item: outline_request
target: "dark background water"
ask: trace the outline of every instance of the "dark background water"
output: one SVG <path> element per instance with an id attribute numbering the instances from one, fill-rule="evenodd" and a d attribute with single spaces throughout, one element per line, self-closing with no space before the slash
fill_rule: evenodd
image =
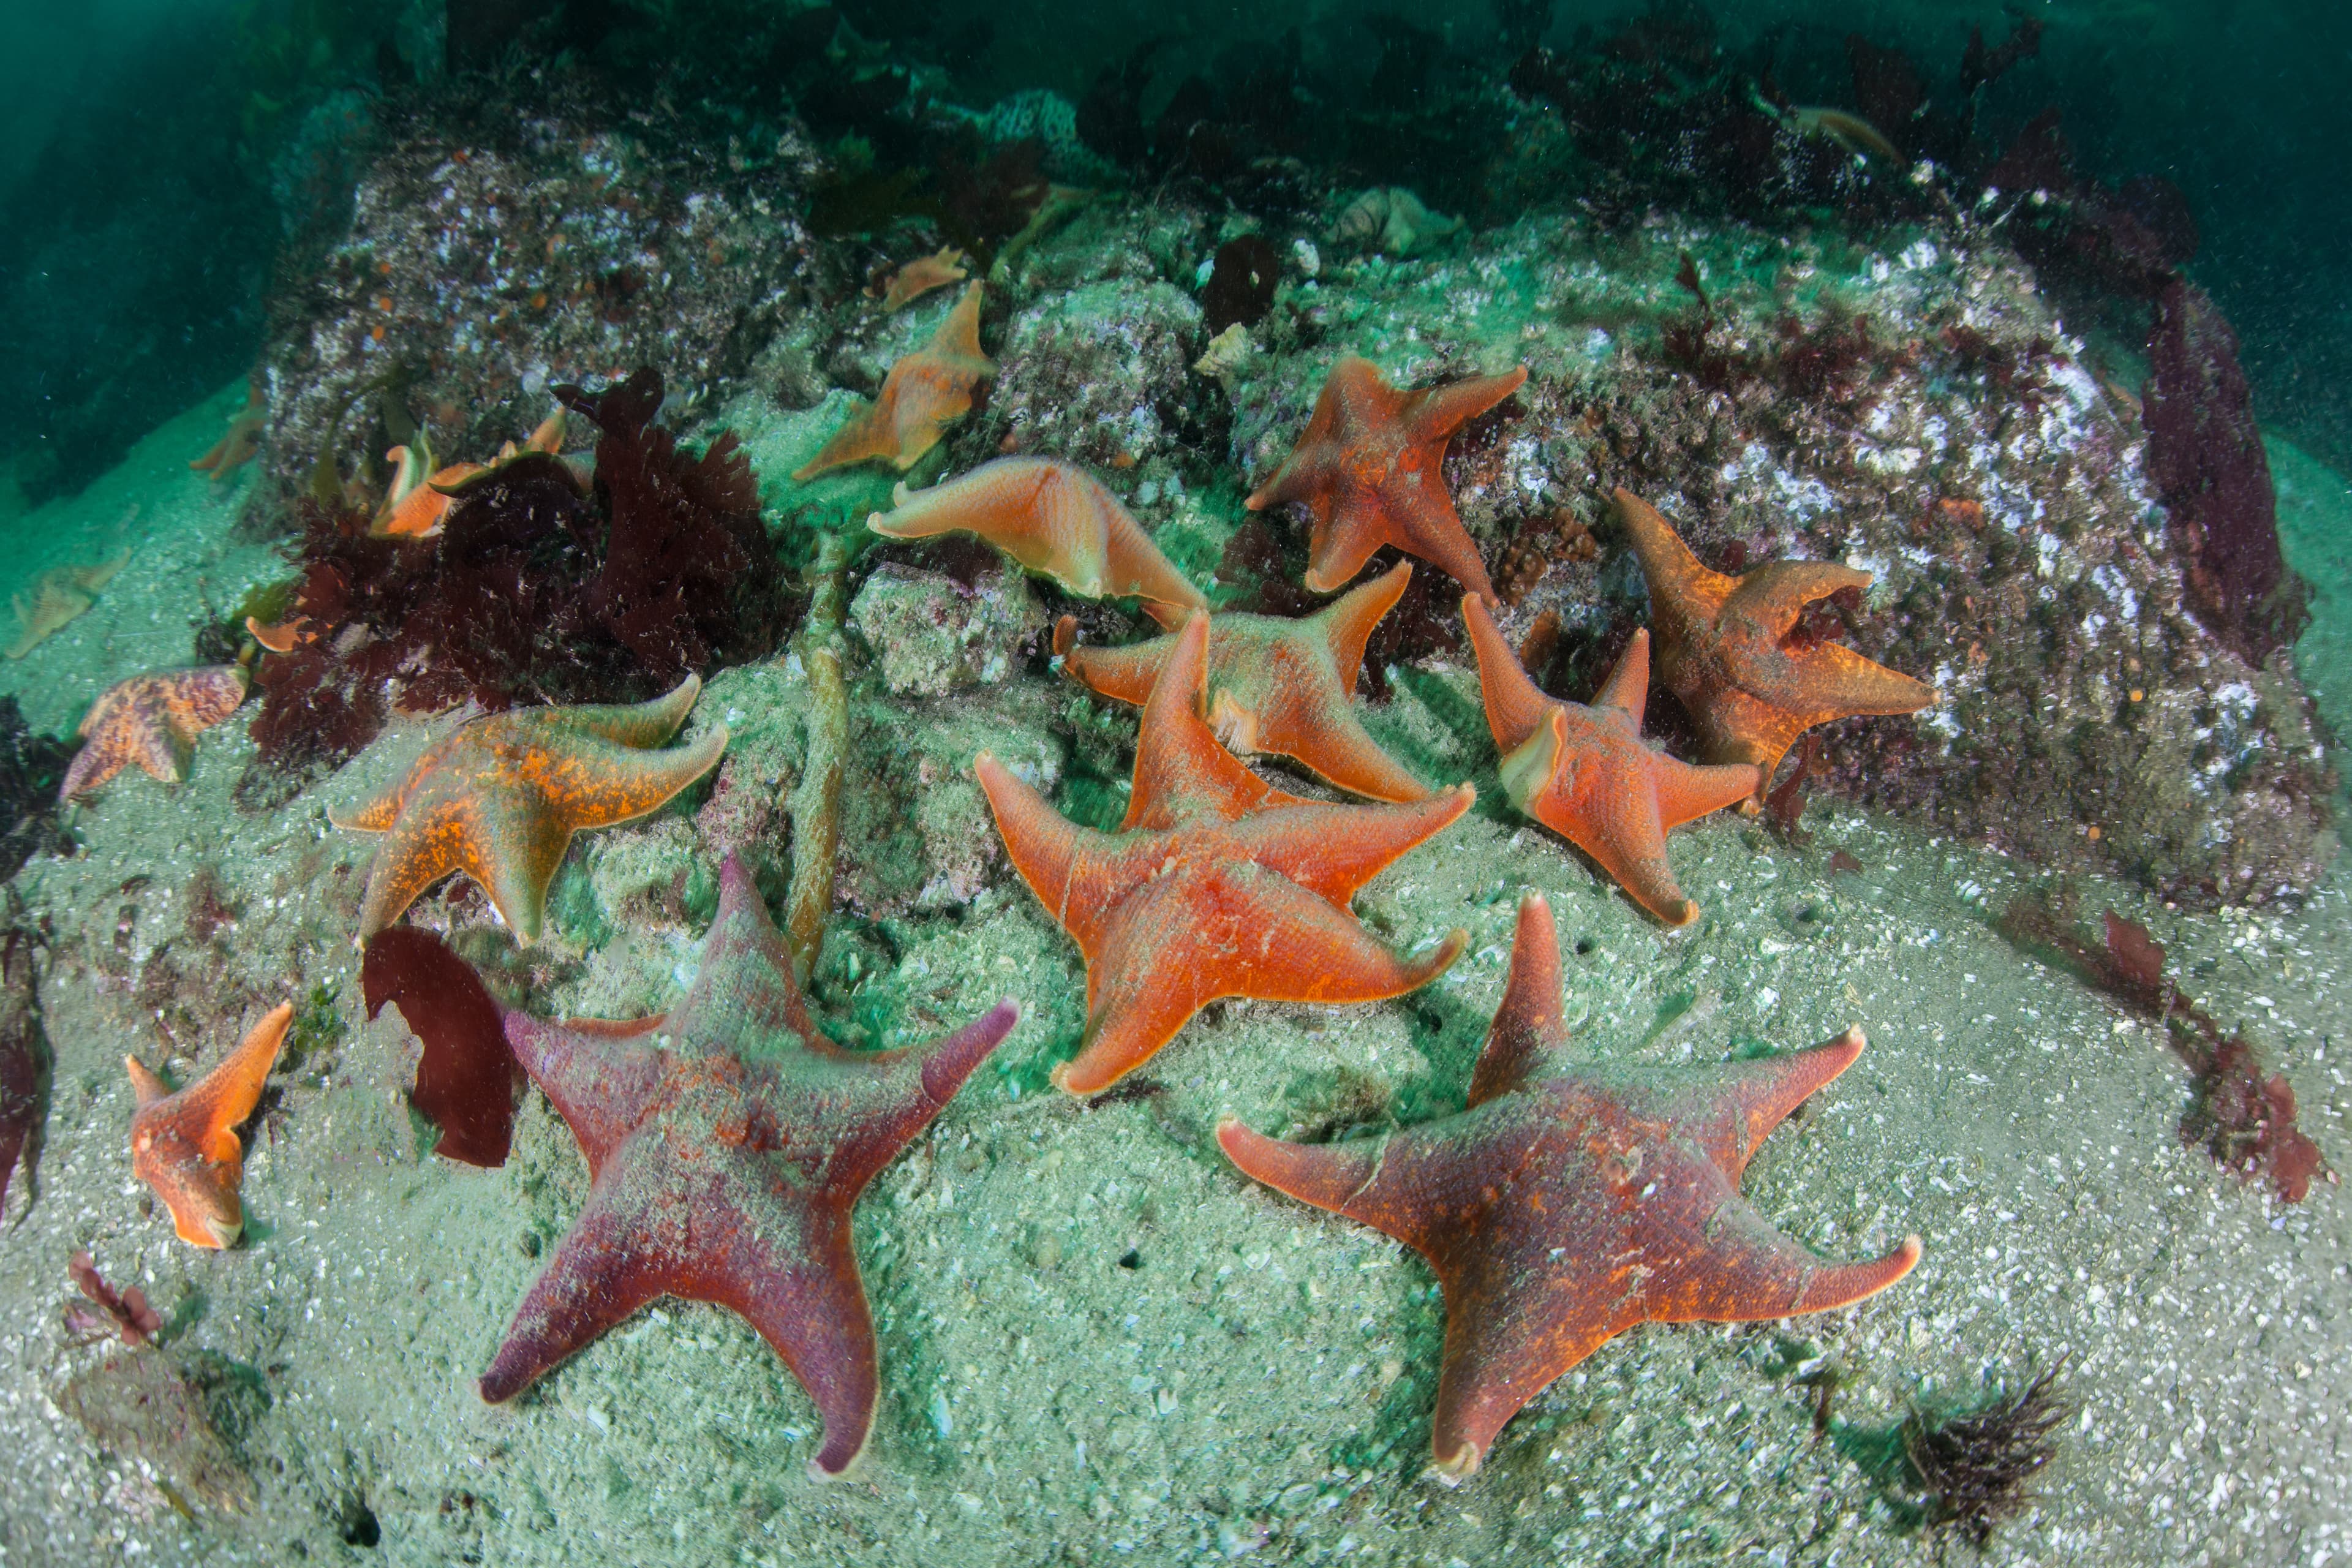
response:
<path id="1" fill-rule="evenodd" d="M 656 98 L 707 106 L 714 127 L 781 113 L 886 68 L 930 94 L 980 109 L 1023 88 L 1052 88 L 1074 100 L 1147 37 L 1166 41 L 1139 79 L 1147 121 L 1192 72 L 1235 99 L 1259 89 L 1253 74 L 1297 51 L 1284 107 L 1304 154 L 1351 177 L 1444 179 L 1421 141 L 1412 166 L 1386 169 L 1380 142 L 1328 132 L 1373 106 L 1390 121 L 1440 120 L 1482 93 L 1491 100 L 1532 37 L 1565 51 L 1643 11 L 1587 3 L 1467 5 L 1452 22 L 1390 7 L 1290 1 L 1067 5 L 1050 0 L 846 0 L 814 30 L 803 6 L 742 0 L 675 7 L 693 20 L 675 26 L 627 0 L 97 0 L 77 6 L 0 4 L 0 482 L 36 500 L 84 484 L 147 429 L 250 368 L 263 335 L 273 273 L 334 236 L 373 124 L 421 112 L 470 72 L 527 93 L 530 71 L 561 58 L 588 72 L 618 108 Z M 2200 234 L 2193 271 L 2236 324 L 2264 422 L 2352 469 L 2352 331 L 2341 277 L 2352 239 L 2344 151 L 2352 144 L 2352 6 L 2213 3 L 1873 6 L 1831 4 L 1651 6 L 1651 17 L 1679 26 L 1708 22 L 1724 54 L 1765 59 L 1793 101 L 1851 106 L 1847 34 L 1907 48 L 1945 91 L 1973 24 L 1997 41 L 2022 16 L 2044 24 L 2040 50 L 1985 91 L 1979 131 L 1992 143 L 2054 105 L 2085 173 L 2108 182 L 2160 174 L 2184 192 Z M 1531 195 L 1464 193 L 1455 204 L 1488 222 Z"/>

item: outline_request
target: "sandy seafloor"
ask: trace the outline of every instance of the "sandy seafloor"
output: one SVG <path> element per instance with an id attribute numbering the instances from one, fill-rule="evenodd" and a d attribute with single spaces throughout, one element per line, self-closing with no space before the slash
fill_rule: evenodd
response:
<path id="1" fill-rule="evenodd" d="M 54 934 L 41 994 L 57 1065 L 37 1195 L 11 1194 L 0 1264 L 0 1563 L 1009 1563 L 1218 1561 L 1911 1563 L 1968 1557 L 1881 1493 L 1864 1464 L 1913 1403 L 1967 1403 L 2061 1359 L 2076 1415 L 2032 1510 L 1994 1537 L 1990 1563 L 2327 1563 L 2352 1555 L 2352 1220 L 2338 1185 L 2287 1208 L 2180 1141 L 2186 1076 L 2160 1038 L 1989 929 L 2032 868 L 1822 801 L 1801 849 L 1721 816 L 1673 841 L 1702 921 L 1665 933 L 1502 802 L 1468 671 L 1404 680 L 1374 727 L 1435 777 L 1453 755 L 1483 791 L 1472 816 L 1380 878 L 1358 903 L 1372 928 L 1405 946 L 1465 924 L 1470 954 L 1422 995 L 1339 1011 L 1240 1003 L 1213 1007 L 1150 1068 L 1164 1094 L 1089 1109 L 1034 1087 L 1038 1053 L 1079 1014 L 1076 952 L 1009 879 L 916 939 L 884 985 L 921 985 L 947 1020 L 1019 996 L 1022 1027 L 858 1208 L 857 1242 L 880 1331 L 884 1394 L 868 1455 L 849 1483 L 812 1481 L 814 1409 L 749 1327 L 717 1309 L 667 1303 L 604 1339 L 509 1409 L 485 1406 L 473 1384 L 586 1185 L 582 1159 L 543 1098 L 527 1099 L 509 1164 L 488 1173 L 437 1161 L 401 1098 L 416 1047 L 395 1015 L 361 1027 L 350 929 L 371 841 L 330 828 L 323 809 L 392 775 L 426 734 L 400 724 L 348 769 L 269 815 L 239 814 L 229 795 L 251 748 L 236 724 L 204 738 L 191 783 L 171 793 L 133 773 L 73 819 L 85 853 L 30 865 L 17 886 Z M 1859 1308 L 1775 1324 L 1642 1328 L 1610 1344 L 1517 1416 L 1471 1483 L 1450 1490 L 1423 1476 L 1441 1320 L 1431 1274 L 1400 1245 L 1250 1184 L 1208 1137 L 1223 1110 L 1278 1131 L 1385 1084 L 1408 1120 L 1457 1108 L 1504 972 L 1516 894 L 1532 886 L 1554 900 L 1579 1041 L 1595 1056 L 1696 1061 L 1866 1027 L 1870 1051 L 1763 1147 L 1745 1188 L 1775 1224 L 1833 1258 L 1873 1256 L 1916 1230 L 1927 1253 L 1910 1279 Z M 230 392 L 146 441 L 117 476 L 7 529 L 5 575 L 108 555 L 131 504 L 133 558 L 90 613 L 5 674 L 37 727 L 66 728 L 104 681 L 186 657 L 188 620 L 274 569 L 265 548 L 225 543 L 236 505 L 184 468 L 237 401 Z M 2189 915 L 2119 884 L 2082 883 L 2084 912 L 2112 906 L 2150 925 L 2200 1002 L 2289 1075 L 2322 1150 L 2352 1165 L 2352 865 L 2295 910 Z M 54 1399 L 68 1375 L 109 1352 L 66 1346 L 67 1257 L 79 1247 L 159 1305 L 177 1354 L 224 1357 L 247 1392 L 223 1421 L 256 1485 L 250 1510 L 175 1512 L 135 1456 L 101 1450 Z M 273 1000 L 325 989 L 338 1016 L 282 1068 L 249 1140 L 247 1243 L 225 1254 L 187 1248 L 130 1171 L 125 1051 L 207 1065 Z M 2341 480 L 2282 447 L 2280 480 L 2289 552 L 2319 586 L 2305 674 L 2345 733 L 2352 514 Z M 696 957 L 690 932 L 651 931 L 584 952 L 549 1005 L 590 1010 L 673 994 Z M 658 824 L 581 841 L 564 875 L 600 889 Z M 207 948 L 185 945 L 190 884 L 207 866 L 236 915 Z M 695 722 L 741 715 L 795 681 L 731 673 L 715 681 Z M 187 1039 L 174 1023 L 227 997 L 251 1002 Z M 1813 1382 L 1840 1378 L 1829 1436 L 1816 1436 Z"/>

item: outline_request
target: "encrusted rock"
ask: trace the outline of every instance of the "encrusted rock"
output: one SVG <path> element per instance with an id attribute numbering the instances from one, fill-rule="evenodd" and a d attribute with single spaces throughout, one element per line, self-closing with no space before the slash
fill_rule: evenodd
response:
<path id="1" fill-rule="evenodd" d="M 1127 469 L 1177 448 L 1187 427 L 1197 421 L 1198 383 L 1187 373 L 1206 342 L 1201 308 L 1187 293 L 1165 281 L 1118 276 L 1035 297 L 1014 314 L 996 352 L 1001 372 L 980 426 L 985 449 L 996 449 L 1061 458 L 1102 468 Z"/>
<path id="2" fill-rule="evenodd" d="M 742 370 L 799 302 L 813 246 L 799 219 L 812 159 L 793 133 L 761 162 L 716 157 L 658 116 L 622 131 L 560 112 L 474 135 L 443 122 L 386 145 L 359 179 L 348 232 L 286 296 L 304 308 L 282 314 L 264 355 L 271 418 L 268 461 L 282 489 L 307 491 L 323 451 L 346 478 L 375 469 L 387 445 L 410 439 L 403 422 L 414 418 L 441 461 L 482 460 L 528 432 L 551 410 L 551 384 L 609 382 L 652 364 L 682 398 Z"/>
<path id="3" fill-rule="evenodd" d="M 971 773 L 972 758 L 985 749 L 1048 795 L 1064 782 L 1066 748 L 1054 728 L 1055 689 L 1041 681 L 1003 685 L 985 707 L 960 698 L 914 704 L 869 688 L 853 698 L 850 777 L 845 782 L 841 898 L 869 918 L 966 904 L 1003 871 L 1002 847 L 984 798 Z"/>
<path id="4" fill-rule="evenodd" d="M 934 697 L 966 686 L 1001 682 L 1016 668 L 1017 643 L 1034 627 L 1038 614 L 1021 569 L 1006 563 L 986 572 L 970 587 L 947 575 L 886 563 L 870 575 L 852 604 L 848 625 L 873 651 L 885 686 L 897 696 Z"/>

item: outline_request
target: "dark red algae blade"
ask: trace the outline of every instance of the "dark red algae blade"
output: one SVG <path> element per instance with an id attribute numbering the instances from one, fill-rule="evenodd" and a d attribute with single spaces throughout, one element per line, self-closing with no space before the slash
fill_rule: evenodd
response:
<path id="1" fill-rule="evenodd" d="M 368 1017 L 374 1018 L 388 1002 L 394 1005 L 425 1046 L 410 1100 L 442 1130 L 436 1153 L 485 1169 L 501 1165 L 507 1158 L 518 1100 L 526 1079 L 505 1039 L 500 1010 L 471 966 L 436 937 L 415 928 L 397 925 L 380 933 L 366 945 L 361 976 Z"/>
<path id="2" fill-rule="evenodd" d="M 44 1098 L 45 1043 L 41 1026 L 31 938 L 18 929 L 0 936 L 0 1213 L 5 1213 L 9 1181 L 21 1161 L 29 1184 L 37 1156 Z"/>

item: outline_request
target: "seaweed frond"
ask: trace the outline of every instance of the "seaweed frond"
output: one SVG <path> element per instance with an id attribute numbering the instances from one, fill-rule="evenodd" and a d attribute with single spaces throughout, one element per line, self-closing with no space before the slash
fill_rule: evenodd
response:
<path id="1" fill-rule="evenodd" d="M 1955 1530 L 1980 1551 L 1987 1546 L 1997 1525 L 2022 1513 L 2036 1498 L 2028 1484 L 2056 1458 L 2056 1431 L 2074 1415 L 2075 1408 L 2054 1386 L 2064 1363 L 2063 1359 L 2018 1391 L 2001 1390 L 1990 1403 L 1961 1415 L 1935 1416 L 1916 1408 L 1899 1431 L 1903 1448 L 1918 1487 L 1927 1500 L 1929 1528 Z"/>

